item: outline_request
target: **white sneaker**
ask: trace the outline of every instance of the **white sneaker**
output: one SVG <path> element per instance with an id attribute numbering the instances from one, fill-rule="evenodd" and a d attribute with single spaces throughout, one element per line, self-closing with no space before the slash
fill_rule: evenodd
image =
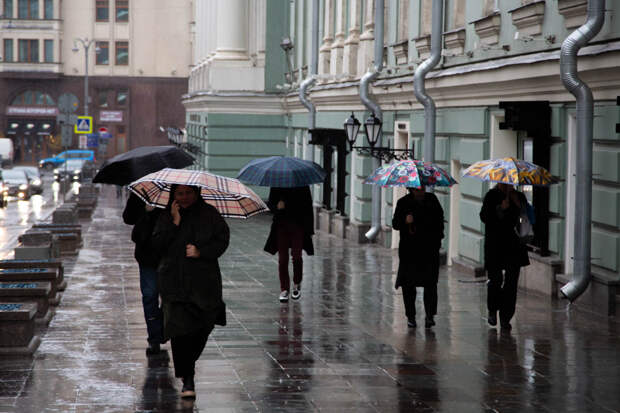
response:
<path id="1" fill-rule="evenodd" d="M 297 300 L 299 299 L 301 295 L 300 288 L 300 284 L 294 284 L 294 286 L 291 294 L 291 298 L 295 300 Z"/>
<path id="2" fill-rule="evenodd" d="M 279 301 L 283 303 L 286 302 L 288 302 L 289 297 L 289 293 L 288 290 L 285 290 L 281 292 L 279 296 Z"/>

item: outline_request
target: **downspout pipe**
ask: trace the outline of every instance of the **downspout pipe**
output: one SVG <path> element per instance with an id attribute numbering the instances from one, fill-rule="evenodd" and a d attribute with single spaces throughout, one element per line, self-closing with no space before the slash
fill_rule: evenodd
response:
<path id="1" fill-rule="evenodd" d="M 574 269 L 571 281 L 560 289 L 561 293 L 572 302 L 580 296 L 587 288 L 591 279 L 591 246 L 592 184 L 593 128 L 593 110 L 594 104 L 592 90 L 578 77 L 577 62 L 577 56 L 579 49 L 586 45 L 600 30 L 604 22 L 605 0 L 588 0 L 586 22 L 567 37 L 562 44 L 560 58 L 561 79 L 566 89 L 576 97 L 577 117 L 577 151 L 576 160 L 577 164 L 576 185 L 575 217 L 574 238 L 575 242 L 574 261 Z"/>
<path id="2" fill-rule="evenodd" d="M 372 82 L 377 79 L 383 67 L 384 29 L 384 0 L 376 0 L 375 5 L 375 25 L 374 30 L 375 34 L 374 53 L 374 68 L 363 76 L 360 82 L 360 98 L 365 107 L 373 113 L 376 118 L 383 121 L 383 114 L 379 105 L 370 98 L 369 93 L 369 87 Z M 379 233 L 381 228 L 381 187 L 377 185 L 373 185 L 372 190 L 372 200 L 371 227 L 365 234 L 366 238 L 371 241 L 375 239 Z M 380 159 L 373 158 L 373 169 L 375 170 L 381 166 Z M 382 136 L 379 136 L 376 146 L 381 146 Z"/>
<path id="3" fill-rule="evenodd" d="M 315 106 L 307 97 L 308 90 L 316 81 L 316 77 L 318 69 L 319 29 L 319 0 L 313 0 L 312 7 L 313 12 L 312 17 L 311 40 L 311 63 L 309 69 L 309 76 L 301 83 L 299 91 L 299 98 L 302 103 L 309 111 L 308 126 L 309 133 L 316 125 L 316 110 Z M 308 144 L 308 154 L 312 154 L 312 149 Z M 306 156 L 306 159 L 311 159 L 311 156 Z"/>
<path id="4" fill-rule="evenodd" d="M 434 101 L 430 96 L 426 94 L 425 83 L 427 73 L 436 66 L 441 57 L 443 25 L 443 14 L 444 0 L 433 0 L 432 15 L 431 44 L 431 52 L 429 57 L 423 63 L 419 65 L 414 74 L 414 93 L 417 99 L 424 107 L 425 118 L 424 141 L 424 160 L 430 162 L 434 162 L 435 146 L 436 114 L 436 106 Z"/>

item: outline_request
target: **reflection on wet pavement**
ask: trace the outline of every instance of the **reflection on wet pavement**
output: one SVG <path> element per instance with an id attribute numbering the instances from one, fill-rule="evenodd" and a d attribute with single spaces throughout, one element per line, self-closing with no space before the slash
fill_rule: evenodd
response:
<path id="1" fill-rule="evenodd" d="M 232 231 L 231 246 L 220 262 L 224 278 L 224 293 L 228 311 L 228 326 L 215 329 L 196 368 L 196 403 L 182 401 L 178 395 L 182 383 L 174 377 L 169 353 L 148 360 L 145 355 L 146 335 L 129 227 L 121 223 L 122 202 L 116 199 L 113 188 L 105 188 L 92 221 L 83 227 L 84 247 L 77 258 L 67 262 L 68 288 L 34 359 L 0 359 L 0 412 L 144 412 L 148 411 L 305 412 L 470 412 L 607 412 L 620 410 L 620 362 L 618 322 L 566 309 L 566 302 L 556 302 L 520 292 L 514 328 L 508 333 L 487 327 L 485 320 L 485 285 L 446 268 L 440 274 L 438 323 L 433 329 L 407 328 L 400 292 L 393 289 L 396 259 L 393 251 L 371 245 L 359 246 L 323 234 L 315 237 L 316 256 L 305 258 L 301 300 L 282 304 L 278 302 L 277 258 L 262 252 L 271 217 L 262 215 L 246 221 L 228 220 Z"/>

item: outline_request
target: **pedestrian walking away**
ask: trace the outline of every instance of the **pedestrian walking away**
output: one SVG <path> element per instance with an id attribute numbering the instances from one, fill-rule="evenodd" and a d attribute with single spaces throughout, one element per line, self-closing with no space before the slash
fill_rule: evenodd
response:
<path id="1" fill-rule="evenodd" d="M 139 197 L 132 193 L 129 197 L 123 213 L 123 219 L 126 224 L 133 225 L 131 238 L 135 245 L 135 251 L 134 255 L 139 267 L 140 287 L 145 320 L 147 328 L 147 336 L 148 346 L 146 350 L 146 355 L 154 355 L 160 353 L 160 345 L 163 341 L 163 317 L 159 302 L 159 293 L 157 281 L 157 266 L 159 261 L 158 256 L 153 249 L 151 238 L 155 224 L 162 210 L 145 204 Z"/>
<path id="2" fill-rule="evenodd" d="M 181 394 L 182 398 L 196 398 L 194 379 L 195 364 L 204 349 L 209 335 L 216 324 L 225 325 L 225 306 L 222 296 L 222 282 L 218 259 L 226 250 L 229 244 L 229 228 L 222 216 L 214 207 L 206 203 L 200 195 L 200 188 L 195 186 L 179 185 L 172 185 L 169 205 L 161 214 L 156 224 L 153 235 L 153 242 L 156 252 L 162 257 L 158 269 L 158 276 L 164 319 L 164 339 L 170 339 L 175 372 L 175 376 L 184 380 Z"/>
<path id="3" fill-rule="evenodd" d="M 492 326 L 497 326 L 497 315 L 499 311 L 500 324 L 503 329 L 510 330 L 511 326 L 510 322 L 515 312 L 520 267 L 529 265 L 529 260 L 526 245 L 520 241 L 518 227 L 522 212 L 527 206 L 527 200 L 524 194 L 514 189 L 513 185 L 500 183 L 486 193 L 479 216 L 481 220 L 485 225 L 485 244 L 484 251 L 485 267 L 488 276 L 487 293 L 488 323 Z"/>
<path id="4" fill-rule="evenodd" d="M 399 253 L 399 265 L 395 287 L 402 289 L 404 304 L 409 327 L 417 327 L 415 302 L 417 293 L 416 287 L 423 287 L 424 291 L 425 327 L 430 328 L 435 325 L 434 317 L 437 312 L 437 304 L 438 300 L 437 287 L 440 261 L 439 256 L 441 241 L 444 236 L 444 215 L 443 210 L 437 198 L 433 193 L 425 191 L 425 186 L 408 188 L 409 193 L 398 200 L 392 222 L 392 228 L 400 232 Z"/>
<path id="5" fill-rule="evenodd" d="M 312 239 L 314 232 L 314 221 L 311 192 L 308 186 L 303 187 L 283 188 L 276 187 L 271 188 L 267 204 L 274 215 L 270 232 L 264 250 L 272 254 L 278 253 L 278 271 L 280 282 L 280 302 L 288 302 L 289 296 L 295 300 L 301 298 L 301 285 L 303 277 L 303 268 L 302 249 L 309 255 L 314 255 L 314 249 Z M 293 286 L 291 292 L 289 269 L 288 265 L 289 259 L 289 248 L 292 256 L 293 270 Z"/>

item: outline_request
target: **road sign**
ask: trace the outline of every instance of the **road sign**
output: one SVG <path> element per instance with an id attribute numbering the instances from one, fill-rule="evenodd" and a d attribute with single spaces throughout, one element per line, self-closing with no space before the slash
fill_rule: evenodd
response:
<path id="1" fill-rule="evenodd" d="M 80 135 L 79 138 L 79 149 L 86 149 L 88 140 L 87 135 Z"/>
<path id="2" fill-rule="evenodd" d="M 87 147 L 90 148 L 95 148 L 99 146 L 98 139 L 98 135 L 96 134 L 90 134 L 85 136 L 87 136 Z"/>
<path id="3" fill-rule="evenodd" d="M 63 147 L 67 147 L 71 146 L 73 137 L 71 125 L 67 124 L 61 124 L 61 143 Z"/>
<path id="4" fill-rule="evenodd" d="M 108 128 L 104 127 L 100 127 L 98 130 L 99 133 L 101 134 L 108 133 Z"/>
<path id="5" fill-rule="evenodd" d="M 93 125 L 93 117 L 89 116 L 78 116 L 77 122 L 75 125 L 74 132 L 78 134 L 88 134 L 92 133 Z"/>
<path id="6" fill-rule="evenodd" d="M 64 123 L 68 124 L 73 125 L 77 124 L 78 116 L 74 114 L 64 113 L 59 113 L 56 118 L 59 123 Z"/>
<path id="7" fill-rule="evenodd" d="M 58 106 L 61 112 L 69 112 L 71 113 L 76 111 L 79 103 L 78 98 L 74 95 L 69 93 L 65 93 L 60 96 L 58 100 Z"/>

